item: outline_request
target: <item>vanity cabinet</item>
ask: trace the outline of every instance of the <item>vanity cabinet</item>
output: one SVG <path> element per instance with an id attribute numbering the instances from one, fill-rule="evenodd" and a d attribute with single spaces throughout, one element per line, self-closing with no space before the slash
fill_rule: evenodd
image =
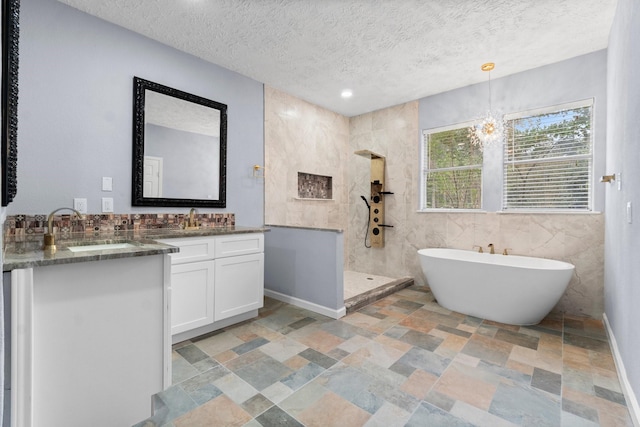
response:
<path id="1" fill-rule="evenodd" d="M 264 284 L 264 233 L 243 233 L 230 235 L 166 239 L 160 241 L 180 248 L 180 252 L 171 254 L 171 330 L 174 343 L 200 335 L 257 316 L 257 310 L 263 306 Z"/>

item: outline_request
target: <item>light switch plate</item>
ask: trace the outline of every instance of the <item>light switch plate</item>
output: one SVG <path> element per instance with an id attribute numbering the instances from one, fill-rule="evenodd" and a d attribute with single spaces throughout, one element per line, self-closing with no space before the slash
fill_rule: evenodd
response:
<path id="1" fill-rule="evenodd" d="M 105 213 L 113 213 L 114 211 L 114 205 L 113 198 L 102 198 L 102 212 Z"/>
<path id="2" fill-rule="evenodd" d="M 621 173 L 617 173 L 616 175 L 617 181 L 617 189 L 620 191 L 622 187 L 621 182 Z"/>
<path id="3" fill-rule="evenodd" d="M 75 210 L 76 210 L 82 214 L 86 214 L 88 208 L 87 203 L 87 199 L 85 198 L 74 198 L 73 202 L 73 206 Z"/>
<path id="4" fill-rule="evenodd" d="M 102 177 L 102 191 L 111 191 L 113 190 L 112 183 L 112 177 Z"/>

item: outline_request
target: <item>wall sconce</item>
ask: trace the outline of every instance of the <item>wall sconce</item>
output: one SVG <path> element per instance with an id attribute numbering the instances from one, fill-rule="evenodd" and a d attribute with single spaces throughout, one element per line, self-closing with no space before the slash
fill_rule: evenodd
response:
<path id="1" fill-rule="evenodd" d="M 252 176 L 255 178 L 264 178 L 265 172 L 264 166 L 262 166 L 255 164 L 252 168 Z"/>
<path id="2" fill-rule="evenodd" d="M 615 181 L 616 177 L 615 174 L 610 174 L 612 175 L 607 175 L 601 176 L 600 181 L 600 182 L 605 183 L 612 183 L 610 182 Z"/>

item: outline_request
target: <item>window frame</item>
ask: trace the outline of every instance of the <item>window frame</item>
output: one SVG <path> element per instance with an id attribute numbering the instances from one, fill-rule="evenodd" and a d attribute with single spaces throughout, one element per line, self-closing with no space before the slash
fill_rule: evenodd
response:
<path id="1" fill-rule="evenodd" d="M 484 196 L 484 153 L 482 161 L 479 165 L 469 165 L 454 167 L 430 169 L 427 163 L 428 145 L 428 135 L 455 130 L 465 130 L 479 123 L 479 120 L 475 120 L 434 128 L 424 129 L 421 131 L 420 152 L 420 158 L 419 162 L 420 172 L 418 212 L 483 212 Z M 475 169 L 479 166 L 480 170 L 480 208 L 440 208 L 426 207 L 426 201 L 428 185 L 427 178 L 429 172 L 436 171 Z"/>
<path id="2" fill-rule="evenodd" d="M 538 208 L 532 207 L 506 207 L 507 197 L 507 183 L 506 170 L 509 163 L 505 152 L 508 146 L 508 134 L 505 135 L 505 140 L 502 149 L 502 159 L 501 208 L 500 212 L 508 213 L 594 213 L 594 182 L 593 182 L 595 163 L 595 132 L 594 128 L 595 114 L 595 102 L 594 97 L 582 100 L 565 103 L 513 113 L 505 114 L 503 119 L 505 124 L 505 134 L 510 127 L 509 123 L 516 120 L 564 111 L 582 108 L 590 108 L 589 126 L 590 140 L 590 154 L 586 155 L 572 155 L 563 160 L 559 157 L 553 160 L 541 160 L 545 163 L 558 163 L 568 160 L 588 160 L 589 164 L 587 181 L 589 186 L 587 196 L 588 200 L 586 208 L 555 208 L 547 206 Z"/>

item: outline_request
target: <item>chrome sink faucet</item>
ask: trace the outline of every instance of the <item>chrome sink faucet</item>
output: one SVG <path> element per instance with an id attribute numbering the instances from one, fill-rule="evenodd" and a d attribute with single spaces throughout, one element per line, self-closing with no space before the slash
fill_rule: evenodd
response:
<path id="1" fill-rule="evenodd" d="M 53 218 L 55 213 L 62 210 L 68 210 L 72 211 L 80 218 L 82 218 L 82 214 L 78 211 L 72 208 L 63 207 L 54 210 L 49 214 L 48 219 L 48 225 L 47 232 L 44 236 L 44 245 L 43 249 L 52 253 L 56 251 L 55 238 L 53 230 Z"/>

